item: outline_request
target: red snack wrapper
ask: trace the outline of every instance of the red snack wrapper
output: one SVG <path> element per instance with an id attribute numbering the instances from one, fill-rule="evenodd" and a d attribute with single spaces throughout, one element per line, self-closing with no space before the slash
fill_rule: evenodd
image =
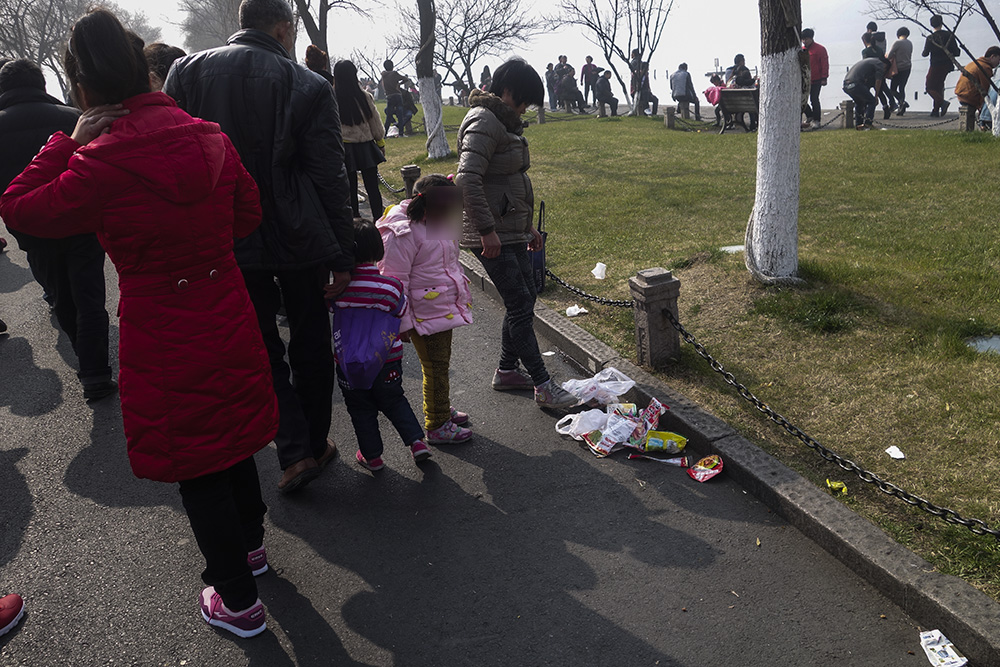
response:
<path id="1" fill-rule="evenodd" d="M 689 476 L 699 482 L 704 482 L 718 475 L 723 470 L 723 462 L 720 456 L 712 455 L 701 459 L 693 466 L 687 470 Z"/>

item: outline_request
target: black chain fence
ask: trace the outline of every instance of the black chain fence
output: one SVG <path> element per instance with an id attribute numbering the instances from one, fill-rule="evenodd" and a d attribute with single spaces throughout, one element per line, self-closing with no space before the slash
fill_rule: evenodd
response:
<path id="1" fill-rule="evenodd" d="M 1000 543 L 1000 530 L 994 528 L 982 520 L 975 518 L 966 518 L 955 510 L 935 504 L 924 498 L 909 492 L 892 483 L 823 445 L 814 438 L 794 425 L 786 418 L 756 396 L 716 359 L 707 350 L 679 321 L 670 309 L 664 309 L 663 314 L 686 342 L 694 348 L 698 355 L 708 362 L 713 371 L 721 375 L 725 382 L 734 388 L 739 395 L 770 420 L 827 461 L 834 463 L 844 470 L 857 476 L 861 481 L 873 485 L 885 494 L 895 497 L 907 504 L 918 508 L 950 524 L 962 526 L 977 535 L 990 535 Z M 630 309 L 635 303 L 631 300 L 613 300 L 591 294 L 568 283 L 546 268 L 546 275 L 563 287 L 580 297 L 599 304 Z"/>
<path id="2" fill-rule="evenodd" d="M 405 187 L 396 188 L 387 182 L 379 170 L 378 175 L 379 180 L 383 186 L 390 192 L 394 194 L 399 194 L 405 192 Z"/>
<path id="3" fill-rule="evenodd" d="M 892 129 L 925 129 L 940 126 L 947 124 L 956 122 L 960 118 L 957 116 L 931 123 L 918 125 L 899 125 L 877 120 L 873 121 L 875 125 Z"/>

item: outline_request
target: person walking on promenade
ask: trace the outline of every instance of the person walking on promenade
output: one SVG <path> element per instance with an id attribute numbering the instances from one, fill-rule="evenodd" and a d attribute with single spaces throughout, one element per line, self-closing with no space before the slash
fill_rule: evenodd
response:
<path id="1" fill-rule="evenodd" d="M 410 122 L 412 115 L 406 108 L 403 95 L 403 87 L 409 83 L 408 78 L 394 69 L 394 64 L 392 60 L 386 60 L 383 64 L 384 70 L 381 76 L 381 84 L 386 97 L 386 103 L 384 127 L 384 133 L 388 133 L 389 125 L 395 124 L 400 135 L 403 135 L 406 125 Z"/>
<path id="2" fill-rule="evenodd" d="M 811 129 L 819 129 L 822 122 L 822 111 L 820 99 L 822 88 L 827 85 L 829 74 L 829 56 L 826 48 L 814 40 L 814 30 L 809 27 L 801 31 L 801 37 L 803 48 L 809 55 L 809 62 L 811 83 L 809 92 L 810 102 L 810 112 L 809 117 Z"/>
<path id="3" fill-rule="evenodd" d="M 16 229 L 51 237 L 97 232 L 119 273 L 121 406 L 130 464 L 137 477 L 178 484 L 183 504 L 206 564 L 199 604 L 205 621 L 245 638 L 266 630 L 265 614 L 253 575 L 268 568 L 263 543 L 264 505 L 253 455 L 270 442 L 278 427 L 278 410 L 268 367 L 268 359 L 251 301 L 233 253 L 233 237 L 246 237 L 259 224 L 261 212 L 257 188 L 228 138 L 212 123 L 194 119 L 165 94 L 150 92 L 149 71 L 139 38 L 125 30 L 113 13 L 97 8 L 74 24 L 63 64 L 76 101 L 84 109 L 71 138 L 58 131 L 0 199 L 0 215 Z"/>
<path id="4" fill-rule="evenodd" d="M 228 134 L 260 188 L 263 219 L 260 228 L 236 244 L 236 258 L 242 269 L 269 355 L 282 422 L 275 440 L 283 476 L 277 485 L 283 493 L 293 492 L 317 477 L 337 451 L 329 435 L 335 379 L 330 324 L 323 291 L 332 270 L 335 289 L 345 288 L 353 265 L 353 219 L 338 110 L 334 90 L 326 80 L 294 62 L 290 55 L 295 43 L 295 17 L 286 0 L 243 0 L 240 6 L 240 31 L 231 37 L 227 46 L 190 55 L 174 63 L 164 89 L 188 113 L 217 123 Z M 287 354 L 275 318 L 283 302 L 291 331 Z"/>
<path id="5" fill-rule="evenodd" d="M 556 111 L 558 105 L 557 88 L 558 79 L 555 72 L 553 63 L 548 63 L 545 74 L 546 87 L 548 94 L 550 111 Z"/>
<path id="6" fill-rule="evenodd" d="M 991 88 L 991 83 L 994 72 L 1000 64 L 1000 47 L 992 46 L 987 49 L 984 56 L 970 63 L 963 68 L 955 89 L 955 93 L 961 104 L 969 107 L 970 111 L 978 118 L 986 96 Z"/>
<path id="7" fill-rule="evenodd" d="M 431 174 L 418 180 L 414 187 L 414 196 L 391 208 L 378 224 L 386 254 L 379 264 L 381 274 L 401 280 L 410 307 L 403 315 L 400 329 L 403 342 L 412 342 L 420 360 L 423 373 L 423 404 L 428 444 L 437 445 L 467 442 L 473 435 L 467 427 L 469 416 L 452 407 L 449 376 L 453 330 L 472 323 L 471 300 L 467 279 L 459 261 L 458 241 L 462 211 L 461 193 L 451 178 L 438 174 Z"/>
<path id="8" fill-rule="evenodd" d="M 889 94 L 898 107 L 897 115 L 902 116 L 909 105 L 906 101 L 906 87 L 912 68 L 912 60 L 913 44 L 908 38 L 911 32 L 905 26 L 898 29 L 897 38 L 890 49 L 887 58 L 890 62 L 890 72 L 895 69 L 895 73 L 890 75 L 890 85 Z"/>
<path id="9" fill-rule="evenodd" d="M 700 102 L 694 87 L 693 82 L 686 63 L 681 63 L 677 71 L 670 76 L 670 82 L 672 99 L 678 102 L 684 119 L 689 116 L 688 105 L 693 103 L 695 111 L 695 119 L 701 122 L 700 109 Z"/>
<path id="10" fill-rule="evenodd" d="M 351 190 L 351 205 L 354 216 L 359 218 L 358 172 L 361 173 L 373 218 L 379 218 L 384 213 L 377 166 L 385 161 L 385 142 L 382 121 L 372 96 L 361 89 L 357 68 L 351 61 L 344 60 L 337 63 L 334 68 L 335 89 L 341 118 L 346 167 Z"/>
<path id="11" fill-rule="evenodd" d="M 118 385 L 113 379 L 109 359 L 109 317 L 106 309 L 105 250 L 93 232 L 68 235 L 64 238 L 42 238 L 30 232 L 11 228 L 12 234 L 27 257 L 33 276 L 51 300 L 52 309 L 60 328 L 69 338 L 79 363 L 78 375 L 85 400 L 98 400 L 113 394 Z M 0 169 L 0 193 L 4 190 L 28 165 L 55 132 L 72 133 L 79 117 L 78 112 L 46 94 L 44 74 L 38 65 L 28 60 L 15 60 L 0 68 Z"/>
<path id="12" fill-rule="evenodd" d="M 891 64 L 887 57 L 884 49 L 879 47 L 876 43 L 876 35 L 885 33 L 877 33 L 870 31 L 865 33 L 862 36 L 864 47 L 861 53 L 861 59 L 875 58 L 881 61 L 884 66 L 884 73 L 888 74 Z M 883 107 L 884 120 L 888 120 L 897 106 L 895 101 L 888 93 L 888 84 L 884 79 L 876 89 L 877 99 Z M 870 27 L 875 24 L 869 24 L 869 29 Z"/>
<path id="13" fill-rule="evenodd" d="M 589 101 L 591 98 L 591 91 L 593 91 L 593 99 L 596 107 L 596 94 L 595 85 L 603 69 L 594 64 L 592 56 L 586 56 L 586 63 L 581 69 L 581 77 L 580 82 L 584 87 L 583 95 L 585 104 L 589 105 Z"/>
<path id="14" fill-rule="evenodd" d="M 343 348 L 338 345 L 338 379 L 358 442 L 357 463 L 368 470 L 376 473 L 384 468 L 383 454 L 384 446 L 378 421 L 380 412 L 390 420 L 416 463 L 425 462 L 432 454 L 424 440 L 424 433 L 404 393 L 402 381 L 402 364 L 403 348 L 399 333 L 401 319 L 406 315 L 409 305 L 400 279 L 380 274 L 377 264 L 385 256 L 381 235 L 372 222 L 360 219 L 355 221 L 356 265 L 347 288 L 330 302 L 339 341 L 345 341 Z M 355 359 L 357 350 L 372 349 L 366 345 L 354 345 L 354 351 L 349 348 L 352 342 L 374 339 L 381 355 Z"/>
<path id="15" fill-rule="evenodd" d="M 954 60 L 960 53 L 957 41 L 952 33 L 943 27 L 943 16 L 935 15 L 930 18 L 930 24 L 934 31 L 931 35 L 927 36 L 922 54 L 923 57 L 930 57 L 930 65 L 926 78 L 925 85 L 926 93 L 933 99 L 933 107 L 931 117 L 945 116 L 950 105 L 944 98 L 944 93 L 947 76 L 954 68 Z"/>
<path id="16" fill-rule="evenodd" d="M 605 70 L 595 84 L 595 98 L 599 109 L 602 104 L 608 104 L 610 108 L 612 117 L 616 117 L 618 113 L 619 100 L 614 96 L 610 82 L 612 74 L 611 70 Z"/>
<path id="17" fill-rule="evenodd" d="M 878 100 L 877 94 L 884 80 L 885 64 L 881 59 L 872 57 L 863 59 L 850 68 L 845 78 L 843 89 L 855 102 L 855 122 L 857 130 L 870 130 L 873 123 L 874 115 Z"/>
<path id="18" fill-rule="evenodd" d="M 176 60 L 186 55 L 185 51 L 178 47 L 157 42 L 144 47 L 144 51 L 150 70 L 150 85 L 153 92 L 161 91 L 170 68 Z"/>
<path id="19" fill-rule="evenodd" d="M 527 172 L 530 166 L 528 144 L 523 135 L 522 117 L 528 105 L 543 103 L 544 86 L 537 73 L 524 60 L 512 59 L 497 68 L 491 92 L 474 92 L 470 99 L 471 108 L 461 125 L 458 138 L 459 165 L 456 183 L 463 188 L 464 209 L 462 246 L 471 250 L 479 259 L 500 293 L 506 311 L 502 327 L 500 361 L 491 385 L 496 391 L 533 389 L 538 407 L 564 409 L 576 404 L 576 400 L 552 380 L 540 352 L 533 326 L 536 291 L 529 252 L 540 249 L 542 236 L 533 225 L 534 193 Z M 527 371 L 527 375 L 519 369 L 519 362 Z"/>

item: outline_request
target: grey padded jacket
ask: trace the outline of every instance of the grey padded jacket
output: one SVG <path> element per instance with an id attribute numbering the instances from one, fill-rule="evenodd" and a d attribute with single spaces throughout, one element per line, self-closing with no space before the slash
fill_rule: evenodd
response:
<path id="1" fill-rule="evenodd" d="M 471 108 L 460 127 L 458 138 L 459 165 L 456 181 L 463 189 L 465 207 L 462 246 L 466 248 L 482 248 L 482 235 L 496 231 L 503 245 L 530 242 L 534 207 L 534 196 L 531 182 L 526 172 L 530 166 L 528 143 L 522 135 L 523 129 L 520 117 L 498 97 L 482 91 L 474 91 L 470 97 Z"/>

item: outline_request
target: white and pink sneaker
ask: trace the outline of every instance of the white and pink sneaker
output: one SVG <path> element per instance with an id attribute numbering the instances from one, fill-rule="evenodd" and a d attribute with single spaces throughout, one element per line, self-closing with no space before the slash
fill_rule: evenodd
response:
<path id="1" fill-rule="evenodd" d="M 415 463 L 421 463 L 431 458 L 432 452 L 423 441 L 417 441 L 410 446 L 411 454 Z"/>
<path id="2" fill-rule="evenodd" d="M 427 443 L 436 445 L 447 444 L 458 444 L 466 442 L 471 439 L 473 434 L 471 430 L 457 425 L 450 420 L 445 422 L 442 426 L 427 433 L 426 439 Z"/>
<path id="3" fill-rule="evenodd" d="M 263 546 L 253 551 L 249 552 L 247 558 L 248 564 L 252 571 L 252 575 L 255 577 L 259 576 L 267 572 L 269 568 L 265 547 Z"/>
<path id="4" fill-rule="evenodd" d="M 242 638 L 249 638 L 260 634 L 266 630 L 266 621 L 264 607 L 259 599 L 248 609 L 236 612 L 229 610 L 224 604 L 221 597 L 211 585 L 202 591 L 200 598 L 200 603 L 202 616 L 206 622 L 213 626 L 224 629 Z"/>

